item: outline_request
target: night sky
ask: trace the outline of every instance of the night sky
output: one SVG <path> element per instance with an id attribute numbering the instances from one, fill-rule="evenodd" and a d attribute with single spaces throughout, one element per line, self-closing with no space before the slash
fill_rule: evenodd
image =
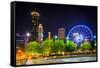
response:
<path id="1" fill-rule="evenodd" d="M 43 24 L 44 30 L 44 35 L 47 36 L 47 32 L 49 32 L 49 30 L 52 34 L 53 35 L 57 35 L 58 33 L 58 28 L 64 27 L 66 30 L 66 37 L 71 28 L 77 25 L 84 25 L 88 26 L 92 31 L 94 36 L 96 34 L 97 22 L 97 7 L 95 6 L 81 6 L 67 5 L 47 4 L 38 3 L 22 2 L 16 2 L 16 17 L 15 15 L 16 21 L 16 33 L 18 33 L 23 34 L 27 32 L 31 32 L 32 30 L 32 17 L 30 13 L 31 13 L 35 8 L 37 12 L 40 13 L 40 18 L 39 22 Z"/>

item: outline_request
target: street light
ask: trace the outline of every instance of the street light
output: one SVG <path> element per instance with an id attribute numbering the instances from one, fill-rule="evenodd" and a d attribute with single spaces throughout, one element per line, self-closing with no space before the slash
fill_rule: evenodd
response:
<path id="1" fill-rule="evenodd" d="M 31 35 L 28 31 L 26 34 L 26 40 L 28 43 L 29 39 L 29 38 Z"/>
<path id="2" fill-rule="evenodd" d="M 93 38 L 96 39 L 96 35 L 95 34 Z"/>
<path id="3" fill-rule="evenodd" d="M 55 36 L 54 36 L 56 40 L 58 37 L 56 34 Z"/>
<path id="4" fill-rule="evenodd" d="M 67 35 L 66 40 L 69 40 L 69 37 Z"/>
<path id="5" fill-rule="evenodd" d="M 30 35 L 30 33 L 26 33 L 26 36 L 29 37 Z"/>

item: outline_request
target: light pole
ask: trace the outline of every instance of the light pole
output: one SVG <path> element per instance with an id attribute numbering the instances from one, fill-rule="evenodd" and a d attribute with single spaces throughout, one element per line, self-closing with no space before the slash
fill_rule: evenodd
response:
<path id="1" fill-rule="evenodd" d="M 26 34 L 26 42 L 30 41 L 29 40 L 30 34 L 28 31 Z"/>
<path id="2" fill-rule="evenodd" d="M 24 35 L 25 37 L 25 46 L 26 48 L 29 41 L 30 33 L 28 32 Z"/>

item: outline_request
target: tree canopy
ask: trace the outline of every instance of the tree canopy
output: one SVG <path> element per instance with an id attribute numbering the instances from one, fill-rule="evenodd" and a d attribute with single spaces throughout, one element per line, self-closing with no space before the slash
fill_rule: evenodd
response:
<path id="1" fill-rule="evenodd" d="M 40 52 L 40 48 L 38 43 L 35 41 L 31 42 L 29 42 L 27 47 L 26 50 L 27 51 L 33 53 L 39 53 Z"/>
<path id="2" fill-rule="evenodd" d="M 43 53 L 46 54 L 50 53 L 52 51 L 52 47 L 54 44 L 53 45 L 53 40 L 52 39 L 50 40 L 46 39 L 46 40 L 42 42 L 42 44 L 41 48 Z"/>
<path id="3" fill-rule="evenodd" d="M 76 48 L 74 42 L 70 40 L 67 40 L 66 45 L 66 50 L 70 52 L 74 51 Z"/>
<path id="4" fill-rule="evenodd" d="M 81 47 L 82 50 L 90 50 L 92 48 L 90 43 L 86 41 L 85 41 Z"/>

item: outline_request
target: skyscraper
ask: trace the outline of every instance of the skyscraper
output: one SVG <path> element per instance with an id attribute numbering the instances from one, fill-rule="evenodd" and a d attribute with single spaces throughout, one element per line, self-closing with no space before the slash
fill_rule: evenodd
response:
<path id="1" fill-rule="evenodd" d="M 32 29 L 33 35 L 32 33 L 33 37 L 32 35 L 34 41 L 35 40 L 37 39 L 37 31 L 39 24 L 39 20 L 40 14 L 37 12 L 33 11 L 32 13 L 31 11 L 32 21 L 32 25 L 33 31 Z"/>
<path id="2" fill-rule="evenodd" d="M 59 28 L 58 31 L 58 36 L 60 39 L 64 39 L 65 37 L 65 28 Z"/>
<path id="3" fill-rule="evenodd" d="M 39 24 L 39 20 L 40 14 L 37 12 L 33 12 L 35 11 L 31 12 L 32 18 L 32 22 L 33 30 L 36 31 L 37 31 L 37 28 Z"/>
<path id="4" fill-rule="evenodd" d="M 37 29 L 38 35 L 38 39 L 37 39 L 39 43 L 41 43 L 43 39 L 43 28 L 42 24 L 39 24 L 38 28 Z"/>

